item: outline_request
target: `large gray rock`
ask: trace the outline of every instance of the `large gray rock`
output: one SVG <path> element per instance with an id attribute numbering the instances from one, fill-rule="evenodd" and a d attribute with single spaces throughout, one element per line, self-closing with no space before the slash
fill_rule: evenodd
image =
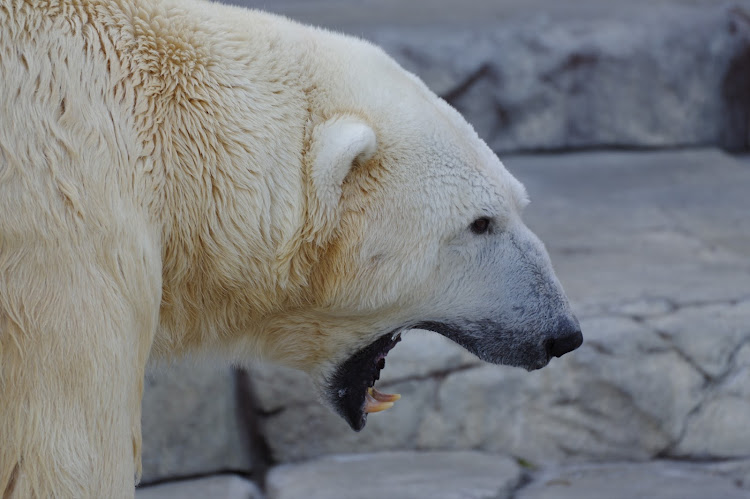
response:
<path id="1" fill-rule="evenodd" d="M 589 459 L 647 459 L 660 453 L 681 435 L 684 420 L 700 401 L 703 378 L 656 334 L 630 320 L 609 318 L 594 318 L 581 321 L 587 340 L 579 351 L 554 362 L 543 370 L 529 374 L 516 369 L 488 366 L 452 374 L 440 385 L 435 409 L 422 429 L 420 445 L 441 448 L 480 448 L 496 452 L 510 453 L 536 463 L 552 460 Z"/>
<path id="2" fill-rule="evenodd" d="M 227 471 L 250 473 L 255 467 L 251 453 L 252 448 L 245 422 L 236 401 L 234 375 L 230 369 L 213 369 L 187 362 L 167 368 L 156 369 L 147 376 L 144 390 L 142 427 L 143 437 L 143 472 L 142 483 Z"/>
<path id="3" fill-rule="evenodd" d="M 645 464 L 620 464 L 592 465 L 562 468 L 545 472 L 530 485 L 516 493 L 515 499 L 625 499 L 642 498 L 665 499 L 704 499 L 711 498 L 734 499 L 747 499 L 748 491 L 740 488 L 734 479 L 709 472 L 701 467 L 683 463 L 661 462 Z"/>
<path id="4" fill-rule="evenodd" d="M 730 478 L 739 486 L 746 489 L 750 489 L 750 459 L 735 459 L 731 460 L 721 461 L 713 463 L 710 463 L 704 467 L 708 472 Z"/>
<path id="5" fill-rule="evenodd" d="M 474 452 L 432 453 L 402 452 L 385 452 L 387 453 L 332 456 L 297 465 L 286 465 L 272 469 L 267 479 L 268 499 L 371 499 L 388 498 L 411 499 L 508 499 L 521 480 L 521 470 L 514 461 L 506 457 Z"/>
<path id="6" fill-rule="evenodd" d="M 548 150 L 610 146 L 647 147 L 718 144 L 729 148 L 747 149 L 750 101 L 741 89 L 750 79 L 747 60 L 750 49 L 750 17 L 744 10 L 712 7 L 690 8 L 682 6 L 665 9 L 645 9 L 640 19 L 603 19 L 560 22 L 541 18 L 521 24 L 500 24 L 492 29 L 448 33 L 429 30 L 417 33 L 379 31 L 374 38 L 406 67 L 423 77 L 426 83 L 455 106 L 471 122 L 492 148 L 499 151 Z"/>
<path id="7" fill-rule="evenodd" d="M 135 499 L 263 499 L 263 495 L 258 487 L 254 483 L 237 476 L 225 475 L 221 475 L 199 479 L 181 481 L 146 487 L 140 487 L 136 489 Z"/>
<path id="8" fill-rule="evenodd" d="M 657 307 L 667 312 L 683 305 L 737 301 L 750 296 L 750 216 L 750 198 L 747 194 L 750 183 L 750 167 L 719 151 L 707 149 L 651 152 L 611 152 L 571 153 L 546 156 L 510 156 L 502 158 L 508 169 L 525 184 L 532 200 L 523 217 L 545 243 L 563 285 L 579 311 L 591 314 L 628 314 L 633 307 L 648 307 L 644 314 L 653 316 Z"/>
<path id="9" fill-rule="evenodd" d="M 736 322 L 733 326 L 745 328 L 745 335 L 741 347 L 733 350 L 720 376 L 710 379 L 704 402 L 691 414 L 687 422 L 684 436 L 672 452 L 672 455 L 714 459 L 732 457 L 747 457 L 750 453 L 750 428 L 748 424 L 748 414 L 750 414 L 750 363 L 750 301 L 736 306 L 742 308 L 745 314 L 743 322 Z"/>
<path id="10" fill-rule="evenodd" d="M 729 370 L 735 367 L 740 347 L 750 342 L 750 300 L 737 303 L 701 305 L 685 308 L 659 318 L 651 319 L 647 322 L 656 328 L 664 338 L 671 342 L 675 347 L 710 379 L 716 380 L 726 375 Z M 746 394 L 738 395 L 750 395 L 750 390 Z"/>

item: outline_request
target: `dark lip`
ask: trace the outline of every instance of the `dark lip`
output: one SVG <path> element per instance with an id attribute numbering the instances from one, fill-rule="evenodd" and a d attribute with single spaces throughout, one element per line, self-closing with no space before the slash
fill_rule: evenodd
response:
<path id="1" fill-rule="evenodd" d="M 350 426 L 355 432 L 363 429 L 366 423 L 367 415 L 364 411 L 366 392 L 380 377 L 380 371 L 384 368 L 386 355 L 400 341 L 402 328 L 397 328 L 379 338 L 369 345 L 351 355 L 346 361 L 339 365 L 327 383 L 326 395 L 335 410 Z"/>

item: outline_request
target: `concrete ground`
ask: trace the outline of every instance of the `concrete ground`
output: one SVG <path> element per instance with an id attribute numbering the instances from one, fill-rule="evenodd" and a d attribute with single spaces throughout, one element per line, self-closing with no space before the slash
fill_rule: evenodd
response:
<path id="1" fill-rule="evenodd" d="M 560 278 L 579 312 L 608 315 L 615 308 L 658 301 L 684 307 L 708 303 L 740 302 L 750 297 L 750 161 L 711 149 L 650 152 L 613 151 L 506 157 L 503 162 L 526 186 L 532 200 L 525 217 L 531 228 L 546 242 Z M 465 452 L 439 454 L 391 453 L 325 459 L 273 469 L 268 477 L 267 498 L 317 497 L 338 498 L 423 497 L 427 489 L 431 498 L 493 498 L 497 497 L 550 498 L 750 498 L 750 461 L 740 459 L 716 463 L 681 463 L 658 461 L 636 464 L 604 464 L 532 469 L 508 457 Z M 139 490 L 138 499 L 205 497 L 199 481 L 189 485 L 166 485 Z M 261 497 L 261 493 L 236 478 L 226 480 L 224 492 L 212 492 L 212 497 L 242 498 Z M 182 487 L 177 495 L 170 492 L 172 487 Z M 219 490 L 214 478 L 210 489 Z"/>

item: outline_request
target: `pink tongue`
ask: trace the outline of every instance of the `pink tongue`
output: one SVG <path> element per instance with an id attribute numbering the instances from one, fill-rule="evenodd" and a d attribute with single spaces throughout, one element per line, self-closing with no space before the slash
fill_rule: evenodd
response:
<path id="1" fill-rule="evenodd" d="M 369 387 L 366 394 L 364 413 L 371 413 L 380 412 L 390 408 L 395 404 L 393 403 L 402 397 L 398 394 L 385 394 L 380 392 L 373 387 Z"/>

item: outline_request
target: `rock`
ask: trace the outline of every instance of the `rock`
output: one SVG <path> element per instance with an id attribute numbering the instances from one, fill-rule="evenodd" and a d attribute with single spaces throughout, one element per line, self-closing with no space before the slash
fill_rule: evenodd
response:
<path id="1" fill-rule="evenodd" d="M 691 458 L 712 458 L 745 457 L 750 456 L 750 429 L 748 425 L 748 414 L 750 414 L 750 400 L 733 396 L 719 396 L 704 403 L 696 414 L 692 416 L 688 422 L 685 436 L 674 450 L 670 452 L 670 456 L 687 456 Z"/>
<path id="2" fill-rule="evenodd" d="M 750 387 L 747 381 L 750 377 L 750 342 L 746 337 L 741 347 L 735 350 L 722 377 L 712 383 L 707 391 L 706 399 L 688 419 L 684 435 L 675 448 L 670 452 L 670 456 L 707 459 L 745 458 L 750 456 L 750 430 L 747 423 L 747 414 L 750 414 Z M 744 480 L 750 485 L 750 468 L 745 468 L 748 473 Z"/>
<path id="3" fill-rule="evenodd" d="M 494 452 L 510 453 L 535 463 L 576 459 L 646 459 L 658 454 L 681 435 L 684 420 L 700 401 L 703 377 L 678 355 L 670 351 L 667 344 L 652 332 L 627 319 L 601 319 L 582 320 L 582 329 L 587 336 L 581 350 L 554 362 L 543 370 L 531 373 L 509 368 L 485 366 L 452 374 L 441 385 L 438 393 L 437 408 L 423 427 L 421 446 L 440 448 L 480 448 Z"/>
<path id="4" fill-rule="evenodd" d="M 505 457 L 475 452 L 426 453 L 410 452 L 385 452 L 374 454 L 346 455 L 332 456 L 297 465 L 286 465 L 272 469 L 267 479 L 268 499 L 371 499 L 385 497 L 404 499 L 506 499 L 521 481 L 521 470 L 513 460 Z"/>
<path id="5" fill-rule="evenodd" d="M 739 90 L 750 78 L 745 62 L 750 54 L 750 16 L 745 9 L 716 6 L 689 7 L 672 5 L 661 9 L 644 9 L 637 19 L 601 16 L 563 20 L 529 16 L 522 22 L 507 21 L 471 31 L 446 30 L 444 26 L 411 31 L 379 29 L 371 37 L 459 110 L 496 151 L 549 150 L 596 147 L 667 147 L 712 144 L 747 150 L 750 100 Z"/>
<path id="6" fill-rule="evenodd" d="M 730 302 L 747 298 L 749 293 L 750 253 L 750 201 L 746 186 L 750 184 L 750 170 L 745 164 L 717 150 L 692 150 L 688 151 L 571 153 L 549 156 L 514 156 L 502 158 L 505 164 L 526 186 L 532 201 L 524 216 L 529 225 L 546 244 L 558 275 L 577 310 L 590 311 L 597 315 L 630 314 L 627 304 L 646 300 L 653 303 L 666 302 L 676 307 L 698 303 Z"/>
<path id="7" fill-rule="evenodd" d="M 688 307 L 659 318 L 648 321 L 683 354 L 711 378 L 716 378 L 725 374 L 732 366 L 732 362 L 740 346 L 750 341 L 750 300 L 736 304 L 722 304 Z"/>
<path id="8" fill-rule="evenodd" d="M 624 315 L 637 318 L 643 318 L 661 316 L 674 311 L 675 305 L 668 300 L 662 297 L 654 298 L 648 297 L 644 297 L 623 303 L 617 304 L 609 308 L 609 312 L 619 315 Z"/>
<path id="9" fill-rule="evenodd" d="M 143 472 L 142 483 L 146 484 L 153 481 L 228 471 L 251 473 L 255 464 L 251 455 L 251 444 L 235 398 L 235 383 L 231 369 L 211 369 L 188 362 L 168 368 L 158 369 L 147 376 L 144 389 L 142 426 L 143 438 Z"/>
<path id="10" fill-rule="evenodd" d="M 750 489 L 750 459 L 740 459 L 736 460 L 731 460 L 709 464 L 705 468 L 712 473 L 730 478 L 740 487 L 746 489 Z"/>
<path id="11" fill-rule="evenodd" d="M 146 487 L 140 487 L 136 489 L 135 499 L 258 499 L 263 499 L 263 495 L 258 487 L 252 482 L 236 476 L 224 475 L 192 480 L 181 481 Z"/>
<path id="12" fill-rule="evenodd" d="M 695 465 L 662 461 L 645 464 L 616 464 L 576 466 L 547 471 L 535 479 L 533 483 L 516 493 L 515 499 L 621 499 L 644 498 L 673 499 L 702 499 L 711 498 L 734 499 L 747 498 L 748 491 L 740 489 L 733 479 L 709 473 Z"/>

